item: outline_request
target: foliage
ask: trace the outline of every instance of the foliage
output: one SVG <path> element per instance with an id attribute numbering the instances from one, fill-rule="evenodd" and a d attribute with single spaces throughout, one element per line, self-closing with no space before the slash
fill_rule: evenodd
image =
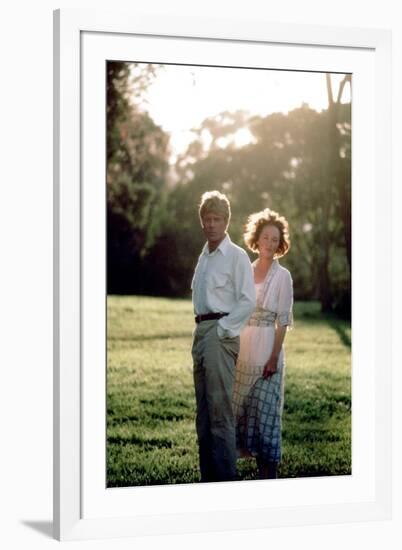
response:
<path id="1" fill-rule="evenodd" d="M 323 311 L 334 310 L 346 317 L 350 317 L 351 237 L 351 106 L 340 102 L 343 88 L 348 80 L 346 76 L 334 101 L 330 80 L 323 75 L 323 91 L 327 83 L 328 109 L 318 113 L 305 104 L 289 113 L 274 113 L 265 117 L 251 116 L 244 111 L 219 113 L 206 119 L 194 132 L 196 138 L 168 173 L 168 136 L 152 120 L 144 107 L 143 93 L 161 69 L 153 65 L 138 65 L 129 71 L 127 63 L 108 63 L 108 292 L 184 297 L 189 295 L 192 273 L 204 241 L 198 219 L 198 204 L 203 191 L 217 189 L 225 192 L 231 201 L 232 219 L 229 230 L 232 239 L 242 247 L 242 228 L 249 214 L 267 207 L 284 214 L 290 223 L 292 248 L 282 262 L 292 272 L 296 298 L 301 299 L 319 299 Z M 236 135 L 244 131 L 252 137 L 247 145 L 236 146 Z M 173 169 L 176 183 L 172 186 L 169 178 Z"/>
<path id="2" fill-rule="evenodd" d="M 168 166 L 168 137 L 143 108 L 142 94 L 155 75 L 155 66 L 151 65 L 141 67 L 120 62 L 107 62 L 107 96 L 108 100 L 107 119 L 108 134 L 107 149 L 107 241 L 108 251 L 107 258 L 108 292 L 132 292 L 134 288 L 140 292 L 144 290 L 144 280 L 143 259 L 152 245 L 158 232 L 160 204 Z"/>
<path id="3" fill-rule="evenodd" d="M 141 297 L 108 296 L 107 441 L 107 483 L 109 487 L 194 482 L 199 480 L 197 447 L 194 421 L 195 405 L 190 351 L 193 322 L 191 301 Z M 295 328 L 286 337 L 286 369 L 285 404 L 283 423 L 283 458 L 279 473 L 281 478 L 306 476 L 341 475 L 351 474 L 351 381 L 350 324 L 330 316 L 322 316 L 317 303 L 297 303 L 295 309 Z M 254 462 L 243 460 L 239 462 L 240 479 L 255 479 L 256 473 Z"/>
<path id="4" fill-rule="evenodd" d="M 175 220 L 180 222 L 180 232 L 174 224 L 175 242 L 184 253 L 176 256 L 174 279 L 177 285 L 172 294 L 184 296 L 188 291 L 192 271 L 201 246 L 201 235 L 197 214 L 197 203 L 204 190 L 216 189 L 225 192 L 231 201 L 232 219 L 229 230 L 233 240 L 243 247 L 242 228 L 249 214 L 267 207 L 274 209 L 285 215 L 290 224 L 292 244 L 291 253 L 281 261 L 291 270 L 295 284 L 296 297 L 300 299 L 323 298 L 324 310 L 330 310 L 350 294 L 350 269 L 347 263 L 346 223 L 350 225 L 350 177 L 330 178 L 330 167 L 334 162 L 336 171 L 350 172 L 350 155 L 338 156 L 336 161 L 329 162 L 328 126 L 329 116 L 327 111 L 318 113 L 305 105 L 287 114 L 278 113 L 263 117 L 250 117 L 246 120 L 243 113 L 238 116 L 220 115 L 226 122 L 218 131 L 209 118 L 199 130 L 197 141 L 190 145 L 188 151 L 178 162 L 180 181 L 169 194 L 167 205 Z M 339 151 L 350 151 L 350 106 L 342 106 L 338 113 L 341 129 Z M 230 136 L 239 129 L 239 121 L 246 126 L 255 138 L 249 145 L 239 148 L 230 143 Z M 207 132 L 212 132 L 210 149 L 204 151 L 202 142 Z M 226 137 L 229 144 L 222 148 L 217 145 L 218 140 Z M 349 304 L 344 302 L 345 315 L 350 311 Z M 170 228 L 166 227 L 162 233 L 169 234 Z M 328 290 L 328 297 L 323 296 L 323 289 Z M 164 273 L 170 277 L 169 267 Z M 225 136 L 225 127 L 229 133 Z"/>

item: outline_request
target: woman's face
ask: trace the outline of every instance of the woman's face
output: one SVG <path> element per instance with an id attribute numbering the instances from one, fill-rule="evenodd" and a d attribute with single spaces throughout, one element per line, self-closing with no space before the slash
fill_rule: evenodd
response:
<path id="1" fill-rule="evenodd" d="M 269 259 L 273 259 L 278 248 L 280 243 L 280 231 L 276 226 L 272 225 L 266 225 L 262 230 L 260 234 L 259 238 L 257 242 L 258 247 L 258 251 L 261 258 Z"/>

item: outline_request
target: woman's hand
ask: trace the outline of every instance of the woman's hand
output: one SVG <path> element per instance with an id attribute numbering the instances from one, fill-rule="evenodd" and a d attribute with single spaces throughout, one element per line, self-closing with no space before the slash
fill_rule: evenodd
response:
<path id="1" fill-rule="evenodd" d="M 277 369 L 278 356 L 272 354 L 265 366 L 263 371 L 262 376 L 265 380 L 271 376 L 276 373 Z"/>

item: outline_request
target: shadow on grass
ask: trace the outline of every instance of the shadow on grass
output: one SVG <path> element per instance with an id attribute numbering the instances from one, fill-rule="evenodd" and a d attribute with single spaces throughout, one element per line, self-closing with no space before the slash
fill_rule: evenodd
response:
<path id="1" fill-rule="evenodd" d="M 351 340 L 346 330 L 343 322 L 333 317 L 332 317 L 328 319 L 328 320 L 331 327 L 338 335 L 340 339 L 344 346 L 351 348 Z"/>
<path id="2" fill-rule="evenodd" d="M 337 316 L 335 313 L 329 313 L 325 314 L 321 312 L 319 302 L 295 302 L 294 309 L 295 322 L 300 321 L 311 324 L 326 323 L 337 333 L 343 345 L 351 349 L 351 338 L 347 332 L 350 322 Z"/>

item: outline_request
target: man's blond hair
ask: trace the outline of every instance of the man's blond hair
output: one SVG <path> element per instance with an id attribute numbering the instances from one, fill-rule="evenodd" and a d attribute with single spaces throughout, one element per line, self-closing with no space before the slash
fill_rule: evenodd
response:
<path id="1" fill-rule="evenodd" d="M 230 220 L 231 214 L 230 203 L 226 195 L 216 190 L 213 191 L 209 191 L 204 193 L 201 198 L 201 202 L 199 208 L 199 215 L 201 223 L 204 216 L 208 213 L 212 213 L 223 216 L 228 225 Z"/>

